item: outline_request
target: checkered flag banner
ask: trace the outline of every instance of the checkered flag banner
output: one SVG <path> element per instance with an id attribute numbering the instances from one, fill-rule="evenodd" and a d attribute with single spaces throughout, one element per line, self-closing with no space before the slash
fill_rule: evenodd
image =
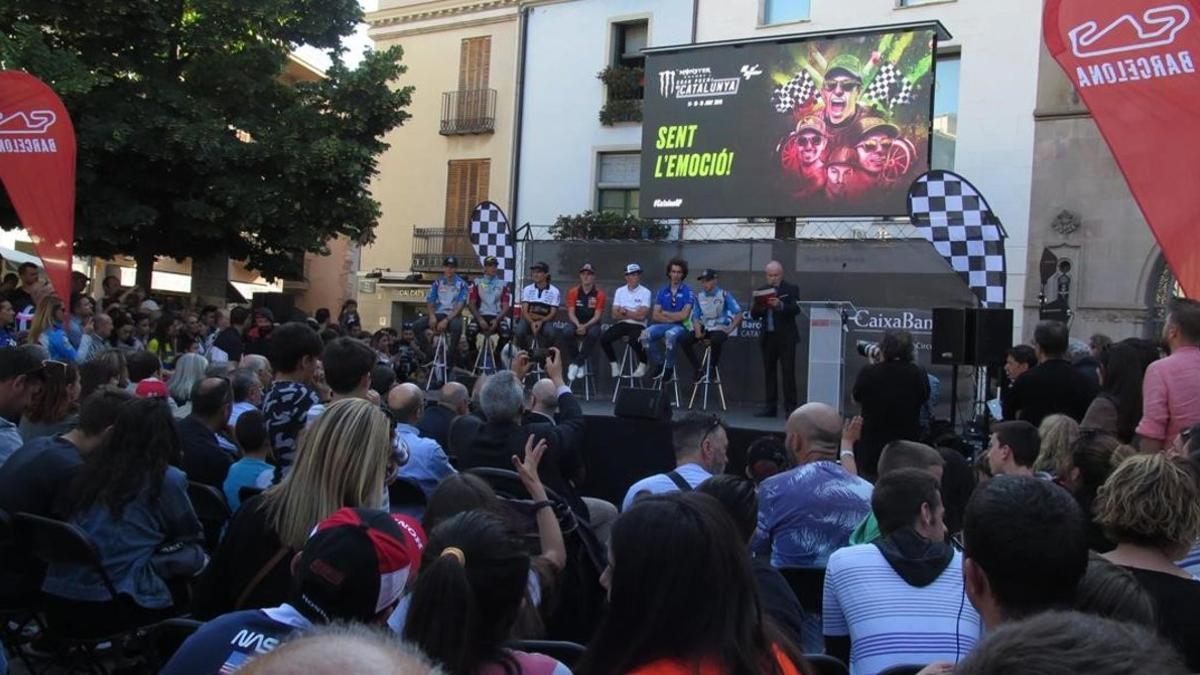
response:
<path id="1" fill-rule="evenodd" d="M 917 178 L 910 187 L 907 199 L 910 219 L 977 296 L 983 307 L 994 308 L 1003 307 L 1006 299 L 1006 267 L 1004 241 L 1007 235 L 1001 223 L 980 192 L 965 178 L 949 171 L 933 170 Z"/>
<path id="2" fill-rule="evenodd" d="M 470 223 L 470 239 L 482 265 L 484 259 L 491 255 L 496 257 L 505 282 L 514 282 L 515 255 L 513 243 L 513 233 L 507 217 L 499 206 L 489 201 L 484 201 L 474 207 Z"/>
<path id="3" fill-rule="evenodd" d="M 777 112 L 782 113 L 790 113 L 795 107 L 804 105 L 815 96 L 817 86 L 812 76 L 807 70 L 795 75 L 791 80 L 775 89 L 772 96 L 772 102 Z"/>
<path id="4" fill-rule="evenodd" d="M 891 106 L 909 104 L 914 100 L 915 85 L 906 78 L 902 78 L 900 91 L 890 100 Z"/>

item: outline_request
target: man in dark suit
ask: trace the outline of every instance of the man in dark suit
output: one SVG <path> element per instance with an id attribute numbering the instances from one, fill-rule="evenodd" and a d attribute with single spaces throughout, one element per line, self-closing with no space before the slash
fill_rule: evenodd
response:
<path id="1" fill-rule="evenodd" d="M 190 480 L 208 485 L 221 491 L 230 466 L 237 458 L 234 453 L 222 448 L 216 436 L 226 428 L 233 401 L 232 387 L 226 378 L 205 378 L 195 385 L 191 398 L 192 413 L 178 423 L 182 449 L 182 467 Z"/>
<path id="2" fill-rule="evenodd" d="M 796 347 L 799 340 L 796 319 L 800 309 L 797 303 L 799 291 L 796 285 L 784 281 L 782 263 L 773 260 L 765 268 L 767 284 L 758 290 L 774 289 L 776 293 L 763 304 L 756 302 L 752 305 L 751 316 L 762 321 L 762 330 L 760 342 L 763 358 L 766 395 L 766 407 L 755 417 L 775 417 L 778 413 L 778 399 L 777 368 L 781 369 L 785 416 L 797 407 L 795 360 Z"/>
<path id="3" fill-rule="evenodd" d="M 1078 421 L 1082 420 L 1098 389 L 1096 382 L 1070 364 L 1065 358 L 1069 343 L 1069 334 L 1067 326 L 1061 322 L 1043 321 L 1035 328 L 1034 345 L 1039 364 L 1018 377 L 1005 400 L 1005 420 L 1018 419 L 1038 426 L 1045 417 L 1058 413 L 1065 414 Z"/>
<path id="4" fill-rule="evenodd" d="M 443 448 L 447 448 L 450 424 L 456 417 L 467 414 L 470 395 L 465 386 L 458 382 L 448 382 L 441 387 L 438 403 L 427 407 L 417 426 L 421 436 L 435 440 Z"/>
<path id="5" fill-rule="evenodd" d="M 484 467 L 512 470 L 512 456 L 523 458 L 527 439 L 532 433 L 538 440 L 545 439 L 548 446 L 539 466 L 539 473 L 545 485 L 565 499 L 577 516 L 589 521 L 602 541 L 606 540 L 606 530 L 617 515 L 616 507 L 601 500 L 581 497 L 572 482 L 582 477 L 583 462 L 581 449 L 585 423 L 582 409 L 563 379 L 563 367 L 559 350 L 552 347 L 545 366 L 546 374 L 556 388 L 558 395 L 558 419 L 526 422 L 524 418 L 524 391 L 521 385 L 529 365 L 528 356 L 522 352 L 514 361 L 512 371 L 501 371 L 489 377 L 480 393 L 480 402 L 486 421 L 469 445 L 459 451 L 457 459 L 459 470 Z"/>

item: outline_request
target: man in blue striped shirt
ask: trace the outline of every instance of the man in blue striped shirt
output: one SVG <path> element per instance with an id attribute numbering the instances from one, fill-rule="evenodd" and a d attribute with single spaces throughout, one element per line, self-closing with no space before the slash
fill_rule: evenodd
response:
<path id="1" fill-rule="evenodd" d="M 882 476 L 872 492 L 872 509 L 878 519 L 882 538 L 873 543 L 853 546 L 836 551 L 829 559 L 824 587 L 823 628 L 827 653 L 848 662 L 853 675 L 872 675 L 898 665 L 924 665 L 935 661 L 956 662 L 973 648 L 981 635 L 981 617 L 966 599 L 962 574 L 962 555 L 945 542 L 944 510 L 939 491 L 939 481 L 926 471 L 908 468 L 895 471 Z"/>

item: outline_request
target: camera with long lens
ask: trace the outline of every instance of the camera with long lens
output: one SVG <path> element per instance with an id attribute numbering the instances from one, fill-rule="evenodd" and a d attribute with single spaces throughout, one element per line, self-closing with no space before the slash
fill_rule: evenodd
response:
<path id="1" fill-rule="evenodd" d="M 856 342 L 856 351 L 862 356 L 871 360 L 879 360 L 881 356 L 881 351 L 878 343 L 869 341 L 860 340 Z"/>

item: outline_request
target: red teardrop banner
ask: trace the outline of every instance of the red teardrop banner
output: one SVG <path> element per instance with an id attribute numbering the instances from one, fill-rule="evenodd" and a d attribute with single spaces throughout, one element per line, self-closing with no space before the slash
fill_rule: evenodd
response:
<path id="1" fill-rule="evenodd" d="M 51 88 L 33 76 L 20 71 L 0 71 L 0 177 L 22 225 L 33 241 L 56 294 L 65 301 L 69 298 L 71 265 L 74 243 L 76 147 L 74 129 L 64 105 Z"/>

